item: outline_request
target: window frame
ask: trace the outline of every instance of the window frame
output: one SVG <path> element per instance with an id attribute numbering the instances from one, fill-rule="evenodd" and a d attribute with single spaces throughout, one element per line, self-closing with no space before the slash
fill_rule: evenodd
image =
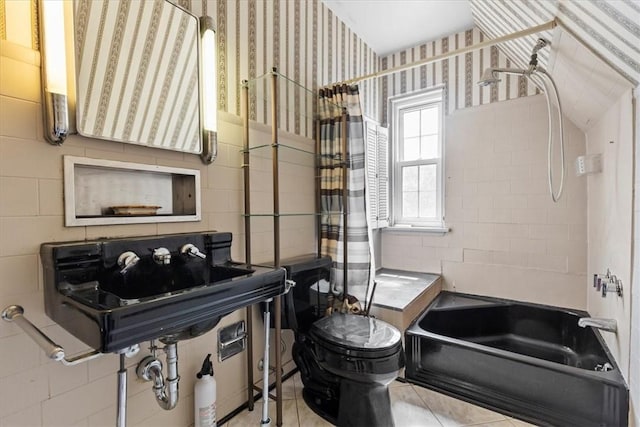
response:
<path id="1" fill-rule="evenodd" d="M 444 221 L 445 213 L 444 205 L 445 197 L 444 173 L 445 159 L 445 130 L 444 126 L 445 106 L 444 100 L 446 96 L 444 86 L 439 86 L 424 90 L 395 96 L 389 99 L 390 123 L 392 140 L 390 146 L 390 174 L 391 205 L 390 226 L 396 228 L 413 227 L 425 230 L 441 231 L 446 229 Z M 438 149 L 439 157 L 428 159 L 410 160 L 406 161 L 400 160 L 403 147 L 403 126 L 402 118 L 404 113 L 424 109 L 433 106 L 437 106 L 439 111 L 439 118 Z M 434 218 L 425 219 L 418 217 L 402 217 L 402 170 L 404 166 L 436 165 L 436 214 Z"/>

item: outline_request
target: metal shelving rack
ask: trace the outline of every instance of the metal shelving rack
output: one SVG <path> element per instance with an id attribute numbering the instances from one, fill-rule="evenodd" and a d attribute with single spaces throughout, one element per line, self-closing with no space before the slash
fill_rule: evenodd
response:
<path id="1" fill-rule="evenodd" d="M 258 387 L 254 384 L 253 367 L 253 346 L 252 342 L 253 330 L 253 316 L 252 307 L 247 307 L 246 313 L 248 338 L 247 342 L 248 388 L 248 409 L 252 411 L 254 407 L 254 391 L 262 392 L 263 398 L 267 395 L 276 401 L 276 426 L 282 426 L 282 357 L 280 344 L 275 346 L 276 381 L 275 386 L 276 392 L 275 396 L 270 393 L 268 381 L 263 384 L 263 388 Z M 242 94 L 243 150 L 244 200 L 245 246 L 245 259 L 247 264 L 252 265 L 251 226 L 250 161 L 249 126 L 249 82 L 245 80 L 242 86 Z M 276 107 L 277 97 L 277 75 L 274 68 L 271 79 L 272 101 L 272 123 L 271 142 L 273 161 L 273 195 L 274 249 L 274 268 L 280 268 L 280 232 L 279 203 L 278 144 L 277 134 L 278 112 Z M 274 327 L 275 343 L 281 343 L 281 319 L 279 315 L 275 317 Z M 280 314 L 282 302 L 281 295 L 274 299 L 274 311 Z M 264 368 L 267 372 L 264 378 L 268 378 L 269 366 L 266 362 Z M 268 305 L 265 320 L 267 322 Z M 270 343 L 265 342 L 267 349 Z M 262 420 L 264 425 L 266 420 Z"/>
<path id="2" fill-rule="evenodd" d="M 316 228 L 317 256 L 321 255 L 321 225 L 320 216 L 321 208 L 320 185 L 321 180 L 320 169 L 321 160 L 319 155 L 321 142 L 320 125 L 316 112 L 317 104 L 313 106 L 314 114 L 313 124 L 315 145 L 312 150 L 303 150 L 280 143 L 278 137 L 279 112 L 278 114 L 279 78 L 295 85 L 301 90 L 313 93 L 280 73 L 274 67 L 269 74 L 258 78 L 268 77 L 270 90 L 269 99 L 271 107 L 271 143 L 250 147 L 249 124 L 250 82 L 246 80 L 242 83 L 241 104 L 241 112 L 243 123 L 243 155 L 245 240 L 245 255 L 247 264 L 252 264 L 251 217 L 273 217 L 273 264 L 275 268 L 281 267 L 281 238 L 280 221 L 281 217 L 313 215 L 316 217 Z M 290 149 L 307 153 L 314 156 L 315 196 L 315 209 L 313 213 L 282 213 L 280 207 L 280 190 L 279 173 L 280 163 L 279 152 L 281 148 Z M 254 213 L 251 209 L 250 167 L 250 154 L 252 150 L 264 149 L 271 148 L 273 205 L 271 213 Z M 276 426 L 282 426 L 282 369 L 281 326 L 282 296 L 274 298 L 274 310 L 275 362 L 275 395 L 269 393 L 269 397 L 276 401 Z M 253 347 L 251 338 L 253 331 L 253 317 L 252 308 L 248 307 L 246 311 L 248 339 L 247 349 L 248 367 L 248 410 L 254 410 L 254 392 L 268 393 L 268 384 L 262 384 L 266 391 L 254 385 L 253 366 Z M 345 187 L 348 179 L 346 166 L 347 153 L 347 129 L 346 110 L 343 110 L 341 133 L 342 133 L 341 146 L 342 153 L 346 153 L 335 165 L 342 167 L 342 179 Z M 342 215 L 345 231 L 347 224 L 347 192 L 343 191 L 343 208 L 342 212 L 324 212 L 330 215 Z M 344 242 L 344 262 L 346 267 L 347 257 L 347 243 Z M 347 274 L 345 267 L 344 278 L 346 292 Z"/>

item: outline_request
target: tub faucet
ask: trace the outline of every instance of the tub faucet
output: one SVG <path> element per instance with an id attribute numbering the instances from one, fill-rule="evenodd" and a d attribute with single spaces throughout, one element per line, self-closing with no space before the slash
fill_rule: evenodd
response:
<path id="1" fill-rule="evenodd" d="M 594 318 L 590 317 L 583 317 L 585 318 L 580 318 L 578 322 L 578 326 L 583 327 L 583 328 L 589 326 L 602 330 L 611 332 L 616 333 L 617 331 L 617 324 L 615 319 Z"/>

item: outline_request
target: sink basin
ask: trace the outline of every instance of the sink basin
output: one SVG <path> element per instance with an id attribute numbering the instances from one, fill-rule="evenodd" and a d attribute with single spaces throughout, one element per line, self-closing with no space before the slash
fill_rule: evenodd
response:
<path id="1" fill-rule="evenodd" d="M 125 274 L 121 274 L 119 268 L 108 271 L 99 278 L 98 285 L 101 290 L 112 294 L 121 299 L 121 304 L 127 305 L 163 296 L 172 295 L 185 290 L 220 282 L 242 276 L 250 276 L 256 269 L 240 268 L 236 264 L 208 266 L 206 260 L 194 259 L 186 262 L 177 261 L 177 265 L 159 266 L 150 260 L 145 260 L 138 263 L 135 268 Z"/>
<path id="2" fill-rule="evenodd" d="M 151 339 L 160 339 L 171 342 L 198 336 L 214 327 L 221 317 L 238 309 L 277 296 L 284 291 L 284 271 L 266 267 L 250 266 L 233 262 L 230 257 L 231 233 L 174 234 L 173 235 L 63 243 L 46 243 L 41 246 L 41 257 L 44 269 L 45 309 L 47 315 L 75 336 L 100 352 L 112 352 Z M 120 254 L 129 250 L 137 254 L 141 260 L 123 273 L 117 261 Z M 162 247 L 171 251 L 170 264 L 158 264 L 152 259 L 151 250 Z M 206 259 L 180 254 L 180 248 L 189 243 L 194 245 L 206 255 Z"/>

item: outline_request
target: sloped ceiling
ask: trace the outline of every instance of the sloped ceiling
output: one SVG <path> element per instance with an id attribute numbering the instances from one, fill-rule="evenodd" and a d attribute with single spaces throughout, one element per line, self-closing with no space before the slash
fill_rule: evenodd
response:
<path id="1" fill-rule="evenodd" d="M 556 19 L 561 24 L 552 31 L 503 43 L 499 47 L 518 67 L 525 68 L 528 64 L 532 49 L 539 36 L 551 41 L 551 46 L 539 52 L 539 63 L 550 72 L 557 84 L 565 115 L 584 131 L 588 130 L 610 106 L 614 104 L 625 91 L 640 84 L 640 4 L 631 0 L 604 1 L 558 0 L 543 1 L 527 0 L 470 0 L 474 22 L 490 38 L 500 37 Z"/>
<path id="2" fill-rule="evenodd" d="M 469 3 L 465 1 L 437 0 L 366 0 L 366 4 L 361 0 L 322 0 L 344 23 L 363 39 L 371 49 L 381 57 L 433 40 L 455 33 L 469 29 L 473 26 L 473 19 Z"/>

